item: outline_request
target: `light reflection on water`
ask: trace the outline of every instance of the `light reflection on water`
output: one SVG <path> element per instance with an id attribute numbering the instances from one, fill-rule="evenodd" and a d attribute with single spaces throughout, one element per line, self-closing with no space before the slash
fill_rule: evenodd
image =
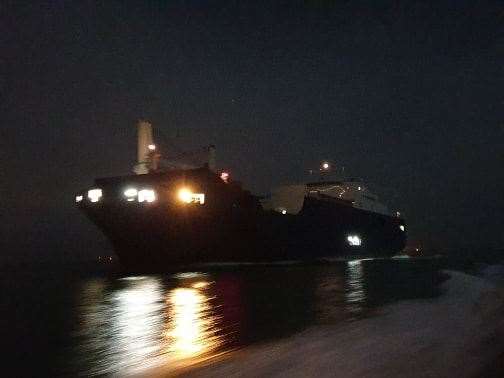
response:
<path id="1" fill-rule="evenodd" d="M 89 302 L 83 309 L 83 320 L 80 335 L 85 340 L 81 343 L 83 356 L 90 358 L 84 362 L 89 368 L 88 374 L 95 375 L 107 374 L 134 375 L 159 367 L 168 363 L 173 367 L 180 367 L 216 349 L 220 344 L 218 319 L 213 313 L 206 291 L 211 283 L 200 279 L 189 287 L 178 287 L 167 290 L 160 279 L 156 277 L 130 277 L 122 282 L 121 286 L 113 290 L 100 280 L 88 282 L 84 290 L 84 303 Z M 106 289 L 111 290 L 103 295 Z"/>
<path id="2" fill-rule="evenodd" d="M 316 318 L 319 323 L 325 324 L 332 323 L 347 319 L 351 320 L 360 318 L 358 317 L 364 314 L 367 309 L 367 301 L 368 299 L 365 284 L 365 277 L 363 264 L 363 260 L 353 260 L 346 263 L 341 271 L 335 271 L 331 268 L 328 273 L 318 275 L 316 282 Z"/>
<path id="3" fill-rule="evenodd" d="M 355 315 L 361 314 L 364 310 L 364 306 L 366 302 L 366 292 L 364 284 L 364 272 L 361 260 L 348 261 L 347 266 L 348 276 L 345 295 L 346 310 Z"/>
<path id="4" fill-rule="evenodd" d="M 85 280 L 79 295 L 77 309 L 79 320 L 73 342 L 78 350 L 73 354 L 78 356 L 74 371 L 87 375 L 108 375 L 131 376 L 145 375 L 157 369 L 164 374 L 250 343 L 287 336 L 312 324 L 335 324 L 341 321 L 359 318 L 366 313 L 370 305 L 379 305 L 394 298 L 406 298 L 412 295 L 408 290 L 409 275 L 389 275 L 389 269 L 361 261 L 353 261 L 339 266 L 273 268 L 269 270 L 264 268 L 245 272 L 195 273 L 182 273 L 171 276 L 135 276 L 116 279 L 111 278 L 91 279 Z M 419 278 L 412 281 L 415 288 L 421 287 Z M 424 295 L 434 295 L 432 290 L 427 289 Z"/>
<path id="5" fill-rule="evenodd" d="M 209 303 L 209 299 L 204 293 L 204 289 L 208 283 L 203 281 L 192 284 L 192 288 L 178 288 L 170 291 L 168 295 L 168 300 L 171 306 L 171 316 L 168 317 L 167 330 L 165 334 L 167 346 L 167 352 L 172 355 L 176 360 L 181 360 L 198 357 L 218 348 L 221 341 L 217 335 L 219 329 L 217 317 L 212 314 L 212 309 Z"/>

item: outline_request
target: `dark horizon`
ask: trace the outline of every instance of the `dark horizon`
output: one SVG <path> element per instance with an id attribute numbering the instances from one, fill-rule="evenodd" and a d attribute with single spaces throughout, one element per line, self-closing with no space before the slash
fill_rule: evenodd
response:
<path id="1" fill-rule="evenodd" d="M 504 91 L 504 9 L 500 1 L 441 1 L 434 2 L 358 1 L 278 2 L 262 6 L 254 2 L 177 2 L 123 6 L 118 3 L 50 3 L 4 4 L 0 17 L 3 76 L 1 80 L 2 154 L 2 260 L 88 259 L 100 254 L 109 244 L 74 206 L 74 193 L 91 185 L 95 177 L 129 174 L 135 159 L 135 120 L 146 117 L 167 136 L 179 133 L 195 145 L 215 144 L 218 149 L 218 166 L 227 169 L 255 193 L 266 193 L 271 186 L 301 179 L 306 171 L 325 158 L 344 166 L 351 174 L 375 185 L 385 201 L 405 214 L 411 240 L 428 248 L 503 248 L 504 238 L 501 228 L 504 223 Z"/>

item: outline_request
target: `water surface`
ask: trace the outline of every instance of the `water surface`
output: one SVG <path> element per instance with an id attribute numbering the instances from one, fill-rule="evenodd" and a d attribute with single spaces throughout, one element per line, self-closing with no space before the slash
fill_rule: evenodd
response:
<path id="1" fill-rule="evenodd" d="M 331 324 L 344 326 L 345 322 L 376 315 L 385 304 L 404 299 L 429 298 L 439 295 L 439 283 L 445 278 L 431 261 L 383 260 L 313 265 L 274 265 L 207 267 L 160 275 L 127 275 L 109 272 L 96 273 L 96 269 L 51 269 L 47 267 L 3 272 L 1 309 L 4 316 L 2 329 L 3 351 L 7 364 L 4 368 L 20 375 L 138 375 L 157 368 L 167 372 L 249 345 L 289 336 L 312 325 Z"/>

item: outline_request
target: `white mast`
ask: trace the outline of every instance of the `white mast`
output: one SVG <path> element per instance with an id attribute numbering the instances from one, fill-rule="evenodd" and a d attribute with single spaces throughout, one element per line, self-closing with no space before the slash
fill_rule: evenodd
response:
<path id="1" fill-rule="evenodd" d="M 151 155 L 156 146 L 153 143 L 152 131 L 152 127 L 151 123 L 145 120 L 139 120 L 137 124 L 137 163 L 133 169 L 136 174 L 148 174 L 151 161 Z"/>

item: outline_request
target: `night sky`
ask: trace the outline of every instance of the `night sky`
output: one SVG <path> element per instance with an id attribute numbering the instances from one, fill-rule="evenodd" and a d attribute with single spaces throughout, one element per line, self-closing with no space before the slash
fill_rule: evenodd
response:
<path id="1" fill-rule="evenodd" d="M 406 215 L 411 241 L 435 248 L 502 247 L 504 240 L 504 5 L 497 1 L 431 1 L 369 1 L 265 2 L 253 1 L 79 2 L 3 2 L 0 6 L 0 155 L 1 259 L 90 259 L 109 248 L 103 236 L 74 207 L 74 193 L 91 185 L 95 177 L 129 173 L 136 157 L 136 119 L 147 118 L 167 136 L 181 135 L 195 145 L 216 144 L 219 164 L 256 193 L 266 193 L 271 186 L 300 180 L 323 158 L 346 167 L 347 172 L 375 185 L 384 202 Z"/>

